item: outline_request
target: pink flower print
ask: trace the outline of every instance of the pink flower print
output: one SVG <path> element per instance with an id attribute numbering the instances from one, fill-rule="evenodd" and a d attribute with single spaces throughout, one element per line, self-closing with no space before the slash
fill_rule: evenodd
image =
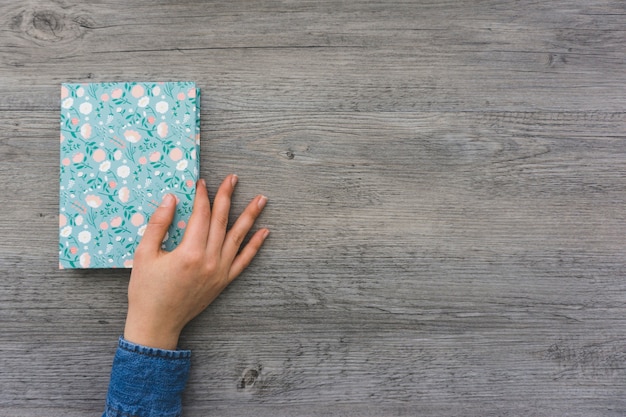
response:
<path id="1" fill-rule="evenodd" d="M 132 268 L 133 266 L 133 259 L 128 259 L 130 260 L 125 260 L 123 264 L 125 268 Z"/>
<path id="2" fill-rule="evenodd" d="M 117 183 L 115 181 L 111 180 L 110 182 L 109 180 L 108 186 L 112 189 L 114 189 L 116 187 Z"/>
<path id="3" fill-rule="evenodd" d="M 60 134 L 60 143 L 62 143 L 65 139 L 64 135 L 62 134 Z"/>
<path id="4" fill-rule="evenodd" d="M 100 229 L 105 230 L 107 230 L 109 226 L 107 222 L 101 222 L 100 225 Z"/>
<path id="5" fill-rule="evenodd" d="M 179 92 L 181 93 L 178 93 L 177 98 L 179 100 L 184 100 L 185 98 L 185 94 L 183 92 Z"/>
<path id="6" fill-rule="evenodd" d="M 131 224 L 136 227 L 137 227 L 141 226 L 144 222 L 145 218 L 144 217 L 141 213 L 135 213 L 131 218 Z"/>
<path id="7" fill-rule="evenodd" d="M 157 127 L 157 131 L 158 135 L 162 138 L 166 137 L 168 133 L 168 124 L 165 122 L 161 122 Z"/>
<path id="8" fill-rule="evenodd" d="M 196 96 L 196 88 L 190 88 L 187 93 L 187 96 L 190 98 L 195 98 Z"/>
<path id="9" fill-rule="evenodd" d="M 127 141 L 131 143 L 136 143 L 140 141 L 141 140 L 141 136 L 138 131 L 131 130 L 127 130 L 124 132 L 124 136 Z"/>
<path id="10" fill-rule="evenodd" d="M 187 179 L 185 183 L 188 188 L 191 188 L 193 186 L 194 182 L 190 179 Z"/>
<path id="11" fill-rule="evenodd" d="M 69 158 L 65 158 L 62 160 L 62 164 L 65 166 L 69 166 L 71 161 L 70 160 Z"/>
<path id="12" fill-rule="evenodd" d="M 60 228 L 65 226 L 67 223 L 67 217 L 65 215 L 61 214 L 60 213 L 59 220 L 59 226 Z"/>
<path id="13" fill-rule="evenodd" d="M 69 91 L 65 86 L 61 86 L 61 98 L 63 99 L 69 96 Z"/>
<path id="14" fill-rule="evenodd" d="M 121 202 L 124 203 L 128 202 L 128 201 L 130 197 L 130 190 L 126 187 L 122 187 L 118 192 L 118 196 Z"/>
<path id="15" fill-rule="evenodd" d="M 87 205 L 93 208 L 98 208 L 102 203 L 102 202 L 101 198 L 95 195 L 87 195 L 85 199 Z"/>
<path id="16" fill-rule="evenodd" d="M 115 160 L 119 160 L 121 159 L 123 155 L 121 151 L 120 150 L 116 150 L 114 153 L 114 158 Z"/>
<path id="17" fill-rule="evenodd" d="M 71 124 L 75 126 L 76 125 L 79 123 L 79 119 L 75 117 L 70 120 Z"/>
<path id="18" fill-rule="evenodd" d="M 154 96 L 158 96 L 161 92 L 161 90 L 159 86 L 155 86 L 152 91 L 153 95 Z"/>
<path id="19" fill-rule="evenodd" d="M 147 162 L 147 158 L 145 156 L 141 156 L 138 161 L 141 165 L 145 165 Z"/>
<path id="20" fill-rule="evenodd" d="M 155 162 L 159 161 L 161 156 L 160 152 L 156 151 L 152 153 L 151 153 L 149 157 L 149 159 L 151 162 Z"/>
<path id="21" fill-rule="evenodd" d="M 181 149 L 178 148 L 174 148 L 170 151 L 169 156 L 173 161 L 178 161 L 183 158 L 183 153 Z"/>
<path id="22" fill-rule="evenodd" d="M 101 98 L 101 101 L 106 102 L 109 100 L 109 95 L 107 93 L 103 93 L 105 94 L 102 94 L 100 98 Z"/>
<path id="23" fill-rule="evenodd" d="M 137 84 L 131 89 L 131 95 L 136 98 L 142 97 L 144 94 L 144 89 L 141 85 Z"/>
<path id="24" fill-rule="evenodd" d="M 78 163 L 83 162 L 84 158 L 84 154 L 79 152 L 80 153 L 76 153 L 72 158 L 72 160 L 74 163 Z"/>
<path id="25" fill-rule="evenodd" d="M 149 116 L 147 119 L 148 123 L 150 124 L 154 124 L 155 122 L 155 117 L 153 116 Z"/>
<path id="26" fill-rule="evenodd" d="M 92 153 L 92 157 L 96 162 L 100 162 L 104 161 L 106 157 L 106 153 L 103 149 L 99 148 L 100 149 L 95 150 L 93 154 Z"/>
<path id="27" fill-rule="evenodd" d="M 76 254 L 78 252 L 78 248 L 76 246 L 72 246 L 70 249 L 70 253 L 72 254 Z"/>
<path id="28" fill-rule="evenodd" d="M 180 229 L 184 229 L 186 227 L 186 223 L 182 220 L 181 220 L 177 223 L 177 227 Z"/>
<path id="29" fill-rule="evenodd" d="M 87 139 L 91 136 L 92 130 L 92 129 L 89 123 L 86 123 L 82 126 L 81 127 L 80 132 L 83 137 L 83 138 Z"/>
<path id="30" fill-rule="evenodd" d="M 122 89 L 118 88 L 114 90 L 113 90 L 111 94 L 111 96 L 113 99 L 117 99 L 121 98 L 123 93 Z"/>
<path id="31" fill-rule="evenodd" d="M 79 262 L 82 268 L 88 268 L 90 264 L 91 258 L 89 254 L 90 253 L 84 253 L 80 256 L 79 261 Z"/>
<path id="32" fill-rule="evenodd" d="M 113 218 L 110 222 L 111 227 L 115 227 L 114 228 L 121 226 L 122 222 L 122 218 L 120 216 L 116 216 L 118 217 Z"/>

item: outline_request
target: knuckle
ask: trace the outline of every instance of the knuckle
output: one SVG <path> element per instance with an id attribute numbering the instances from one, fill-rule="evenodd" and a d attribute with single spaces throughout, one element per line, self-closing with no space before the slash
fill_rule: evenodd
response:
<path id="1" fill-rule="evenodd" d="M 228 218 L 225 216 L 219 216 L 215 219 L 217 223 L 217 225 L 221 228 L 227 228 L 228 224 Z"/>
<path id="2" fill-rule="evenodd" d="M 134 260 L 137 262 L 141 262 L 146 258 L 148 254 L 147 251 L 146 246 L 144 243 L 143 245 L 140 243 L 135 250 L 134 255 Z"/>
<path id="3" fill-rule="evenodd" d="M 148 224 L 154 226 L 162 226 L 167 225 L 167 216 L 159 210 L 156 210 L 150 218 Z"/>
<path id="4" fill-rule="evenodd" d="M 231 241 L 232 245 L 236 247 L 240 247 L 243 241 L 244 237 L 244 235 L 240 233 L 231 233 L 229 236 L 229 240 Z"/>
<path id="5" fill-rule="evenodd" d="M 205 272 L 209 275 L 211 275 L 215 274 L 218 270 L 218 264 L 215 260 L 211 259 L 212 260 L 207 261 L 204 266 Z"/>
<path id="6" fill-rule="evenodd" d="M 188 250 L 182 255 L 181 260 L 183 264 L 189 267 L 196 267 L 202 263 L 203 259 L 203 252 L 196 250 Z"/>

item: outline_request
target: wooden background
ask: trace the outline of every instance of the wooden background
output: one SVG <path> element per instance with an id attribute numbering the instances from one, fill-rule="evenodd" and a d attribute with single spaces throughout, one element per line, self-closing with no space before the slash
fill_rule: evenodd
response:
<path id="1" fill-rule="evenodd" d="M 622 0 L 254 1 L 1 0 L 0 11 L 0 416 L 97 416 L 103 409 L 111 362 L 125 316 L 128 271 L 57 271 L 59 83 L 66 82 L 193 80 L 202 88 L 201 170 L 213 193 L 223 177 L 232 171 L 241 176 L 233 209 L 238 213 L 257 192 L 270 196 L 269 204 L 259 223 L 273 233 L 253 265 L 184 333 L 180 346 L 194 350 L 192 373 L 184 399 L 185 416 L 622 416 L 626 414 L 626 5 Z"/>

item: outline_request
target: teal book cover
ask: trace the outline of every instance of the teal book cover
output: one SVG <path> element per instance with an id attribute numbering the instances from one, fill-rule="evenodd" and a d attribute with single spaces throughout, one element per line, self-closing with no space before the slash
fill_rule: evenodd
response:
<path id="1" fill-rule="evenodd" d="M 193 82 L 115 82 L 117 83 L 61 84 L 60 148 L 59 268 L 132 268 L 134 251 L 144 232 L 150 216 L 167 193 L 176 194 L 178 201 L 176 215 L 163 244 L 163 249 L 172 250 L 180 243 L 192 209 L 199 169 L 199 119 L 200 91 Z"/>

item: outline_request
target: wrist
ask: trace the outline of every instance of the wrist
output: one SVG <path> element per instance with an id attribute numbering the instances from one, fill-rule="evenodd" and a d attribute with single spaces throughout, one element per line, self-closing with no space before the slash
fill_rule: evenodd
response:
<path id="1" fill-rule="evenodd" d="M 148 347 L 166 350 L 176 350 L 180 334 L 180 330 L 174 329 L 167 329 L 163 326 L 160 326 L 140 320 L 134 320 L 129 313 L 124 330 L 124 339 L 132 343 Z"/>

